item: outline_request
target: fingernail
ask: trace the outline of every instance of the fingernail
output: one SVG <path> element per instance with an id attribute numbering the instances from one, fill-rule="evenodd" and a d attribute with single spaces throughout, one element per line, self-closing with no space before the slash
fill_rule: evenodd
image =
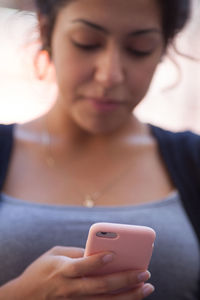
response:
<path id="1" fill-rule="evenodd" d="M 152 274 L 148 271 L 143 272 L 138 274 L 138 279 L 140 282 L 144 282 L 150 279 L 151 275 Z"/>
<path id="2" fill-rule="evenodd" d="M 113 259 L 114 255 L 112 254 L 106 254 L 106 255 L 102 257 L 103 264 L 104 262 L 105 264 L 111 262 Z"/>
<path id="3" fill-rule="evenodd" d="M 144 296 L 145 297 L 146 297 L 152 293 L 153 293 L 155 289 L 154 286 L 153 286 L 150 284 L 145 284 L 142 288 L 142 292 Z"/>

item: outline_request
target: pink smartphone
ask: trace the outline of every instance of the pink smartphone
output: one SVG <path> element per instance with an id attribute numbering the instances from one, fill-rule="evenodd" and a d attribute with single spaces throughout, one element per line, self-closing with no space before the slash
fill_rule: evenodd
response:
<path id="1" fill-rule="evenodd" d="M 104 251 L 111 251 L 116 254 L 116 258 L 110 263 L 95 271 L 96 272 L 90 275 L 99 275 L 128 270 L 147 270 L 149 265 L 152 254 L 155 239 L 156 235 L 154 230 L 151 227 L 111 223 L 94 223 L 90 228 L 86 244 L 84 256 L 88 256 Z"/>

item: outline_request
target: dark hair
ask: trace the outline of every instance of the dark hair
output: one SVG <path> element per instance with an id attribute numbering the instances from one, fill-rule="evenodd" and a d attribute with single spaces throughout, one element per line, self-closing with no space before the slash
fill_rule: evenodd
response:
<path id="1" fill-rule="evenodd" d="M 165 44 L 166 46 L 173 41 L 174 37 L 182 30 L 188 20 L 190 15 L 191 5 L 191 0 L 157 0 L 161 8 L 162 17 L 163 21 L 163 31 Z M 46 49 L 49 53 L 51 50 L 51 44 L 52 34 L 55 24 L 58 13 L 62 7 L 66 5 L 73 0 L 35 0 L 36 8 L 39 14 L 44 17 L 46 21 L 41 33 L 42 37 L 42 49 Z"/>

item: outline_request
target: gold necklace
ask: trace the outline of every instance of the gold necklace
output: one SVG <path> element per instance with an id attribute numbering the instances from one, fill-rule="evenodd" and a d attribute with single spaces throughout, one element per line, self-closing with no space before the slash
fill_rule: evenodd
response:
<path id="1" fill-rule="evenodd" d="M 93 208 L 94 207 L 97 200 L 99 199 L 109 190 L 126 174 L 128 173 L 132 166 L 133 165 L 129 163 L 127 167 L 121 172 L 110 182 L 105 185 L 100 191 L 96 191 L 92 193 L 88 193 L 84 195 L 80 192 L 80 195 L 83 200 L 82 205 L 89 208 Z M 47 130 L 43 132 L 42 137 L 42 143 L 44 147 L 45 145 L 45 159 L 46 163 L 49 168 L 53 168 L 56 164 L 55 158 L 53 157 L 52 150 L 52 139 L 47 125 Z M 136 135 L 138 136 L 134 136 L 132 142 L 139 145 L 147 145 L 151 143 L 152 145 L 152 138 L 148 136 L 144 135 Z"/>

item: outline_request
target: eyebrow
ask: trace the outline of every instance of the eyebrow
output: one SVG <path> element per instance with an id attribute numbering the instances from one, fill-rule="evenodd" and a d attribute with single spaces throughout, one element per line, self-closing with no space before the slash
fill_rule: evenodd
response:
<path id="1" fill-rule="evenodd" d="M 103 27 L 99 25 L 83 19 L 75 19 L 77 20 L 73 20 L 72 23 L 81 23 L 96 30 L 100 31 L 108 35 L 110 32 L 106 29 Z M 160 30 L 156 28 L 148 28 L 146 29 L 142 29 L 136 30 L 132 32 L 129 33 L 128 36 L 138 36 L 147 34 L 152 33 L 156 33 L 161 34 L 161 30 Z"/>

